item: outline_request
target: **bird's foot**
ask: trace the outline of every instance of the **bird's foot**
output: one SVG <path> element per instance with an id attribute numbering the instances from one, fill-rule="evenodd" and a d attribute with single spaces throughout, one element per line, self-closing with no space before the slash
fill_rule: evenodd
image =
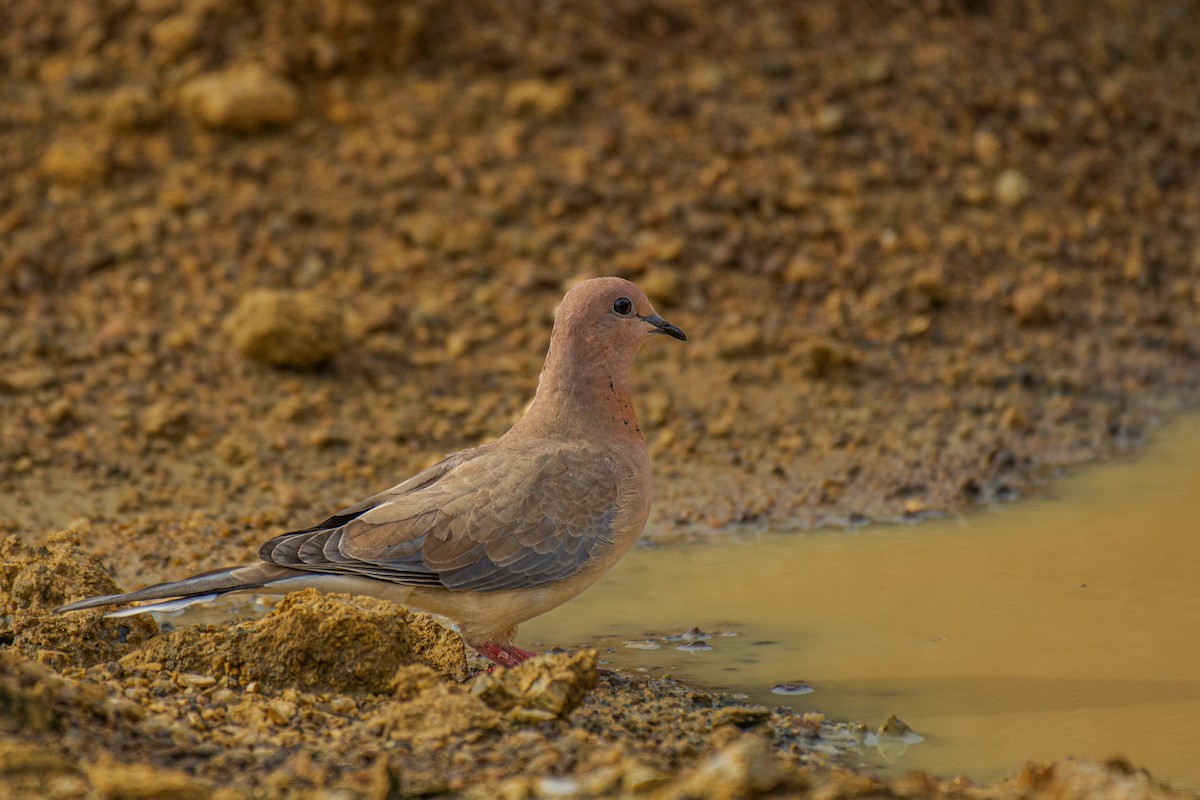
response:
<path id="1" fill-rule="evenodd" d="M 515 646 L 503 646 L 490 642 L 480 645 L 471 645 L 476 651 L 496 664 L 505 667 L 513 667 L 538 654 Z"/>
<path id="2" fill-rule="evenodd" d="M 504 651 L 517 660 L 518 663 L 522 662 L 539 654 L 538 653 L 511 645 L 503 647 Z"/>

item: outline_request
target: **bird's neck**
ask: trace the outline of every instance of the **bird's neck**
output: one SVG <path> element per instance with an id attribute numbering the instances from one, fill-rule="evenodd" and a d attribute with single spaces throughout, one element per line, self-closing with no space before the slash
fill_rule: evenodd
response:
<path id="1" fill-rule="evenodd" d="M 615 352 L 601 352 L 602 358 L 598 358 L 596 349 L 564 347 L 561 341 L 552 342 L 533 403 L 519 425 L 546 435 L 585 438 L 599 437 L 617 441 L 644 441 L 629 390 L 629 363 L 617 358 Z"/>

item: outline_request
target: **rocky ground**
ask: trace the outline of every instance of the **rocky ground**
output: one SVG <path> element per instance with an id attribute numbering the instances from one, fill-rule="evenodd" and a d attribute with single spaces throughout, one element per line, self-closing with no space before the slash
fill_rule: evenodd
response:
<path id="1" fill-rule="evenodd" d="M 195 626 L 162 633 L 148 617 L 105 619 L 98 611 L 56 616 L 51 609 L 80 594 L 109 593 L 116 588 L 97 560 L 80 549 L 76 533 L 58 533 L 43 547 L 30 548 L 12 537 L 3 544 L 4 567 L 0 575 L 1 650 L 0 655 L 0 797 L 216 800 L 247 798 L 388 798 L 446 795 L 485 799 L 509 798 L 637 796 L 665 800 L 690 798 L 898 796 L 940 798 L 1118 797 L 1185 798 L 1127 763 L 1066 762 L 1028 767 L 1012 778 L 987 786 L 917 774 L 888 782 L 872 777 L 858 765 L 865 732 L 860 726 L 748 703 L 746 698 L 698 691 L 676 683 L 598 671 L 595 650 L 541 655 L 512 670 L 478 671 L 468 664 L 461 639 L 424 615 L 413 615 L 385 601 L 305 591 L 288 596 L 263 618 L 232 625 Z"/>
<path id="2" fill-rule="evenodd" d="M 0 16 L 0 519 L 13 581 L 18 549 L 68 526 L 126 589 L 245 559 L 262 539 L 390 485 L 445 453 L 501 434 L 532 395 L 556 301 L 575 278 L 616 273 L 637 280 L 691 343 L 645 347 L 636 376 L 639 408 L 655 459 L 658 499 L 648 538 L 719 536 L 732 523 L 767 518 L 819 525 L 921 517 L 1020 494 L 1062 468 L 1134 447 L 1165 417 L 1200 400 L 1200 83 L 1196 2 L 707 3 L 690 0 L 540 3 L 160 0 L 58 4 L 13 0 Z M 456 682 L 436 691 L 475 699 L 500 721 L 462 734 L 406 747 L 445 782 L 404 784 L 385 756 L 314 767 L 310 735 L 341 713 L 349 730 L 383 730 L 403 687 L 335 701 L 289 685 L 261 702 L 226 668 L 124 661 L 162 637 L 138 625 L 93 629 L 4 652 L 5 720 L 21 722 L 32 697 L 57 698 L 54 714 L 7 731 L 4 775 L 122 797 L 106 769 L 169 769 L 193 791 L 281 792 L 295 774 L 357 794 L 494 787 L 504 766 L 521 764 L 530 781 L 592 774 L 592 740 L 646 749 L 647 728 L 615 734 L 584 712 L 611 695 L 693 703 L 684 691 L 604 677 L 565 721 L 514 722 Z M 676 788 L 714 759 L 784 758 L 778 718 L 753 723 L 776 748 L 747 754 L 706 716 L 670 759 L 646 762 Z M 1082 769 L 1098 781 L 1143 780 L 1125 768 L 1057 765 L 985 791 L 1020 792 Z M 261 717 L 272 702 L 293 739 L 231 742 L 211 732 Z M 4 638 L 16 642 L 15 620 L 44 606 L 14 588 Z M 932 780 L 885 791 L 935 794 L 969 789 Z M 816 791 L 824 776 L 772 783 L 778 792 Z M 661 720 L 687 715 L 663 705 Z"/>

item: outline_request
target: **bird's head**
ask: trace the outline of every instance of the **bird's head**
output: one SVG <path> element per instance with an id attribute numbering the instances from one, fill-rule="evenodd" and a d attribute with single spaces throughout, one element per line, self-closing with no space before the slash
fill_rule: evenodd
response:
<path id="1" fill-rule="evenodd" d="M 563 299 L 556 314 L 554 339 L 570 340 L 571 345 L 584 345 L 583 353 L 591 353 L 595 357 L 609 356 L 628 364 L 642 343 L 651 335 L 666 335 L 686 342 L 686 336 L 681 329 L 669 323 L 658 314 L 644 292 L 630 281 L 614 276 L 583 281 L 572 288 Z"/>

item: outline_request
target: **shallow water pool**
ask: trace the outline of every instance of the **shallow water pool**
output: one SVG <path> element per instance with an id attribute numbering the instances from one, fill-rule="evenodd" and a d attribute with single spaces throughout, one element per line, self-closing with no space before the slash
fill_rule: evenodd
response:
<path id="1" fill-rule="evenodd" d="M 520 642 L 549 646 L 600 645 L 611 664 L 675 676 L 694 685 L 745 692 L 758 701 L 863 721 L 874 728 L 894 713 L 925 739 L 911 746 L 864 754 L 875 763 L 989 780 L 1031 760 L 1122 755 L 1171 783 L 1200 788 L 1200 442 L 1200 416 L 1190 416 L 1162 430 L 1138 458 L 1096 466 L 1056 483 L 1041 496 L 983 510 L 962 519 L 932 521 L 909 527 L 874 526 L 853 532 L 755 534 L 710 545 L 635 549 L 601 583 L 576 600 L 522 627 Z M 713 635 L 700 643 L 667 639 L 693 627 Z M 779 683 L 812 686 L 811 694 L 772 694 Z"/>

